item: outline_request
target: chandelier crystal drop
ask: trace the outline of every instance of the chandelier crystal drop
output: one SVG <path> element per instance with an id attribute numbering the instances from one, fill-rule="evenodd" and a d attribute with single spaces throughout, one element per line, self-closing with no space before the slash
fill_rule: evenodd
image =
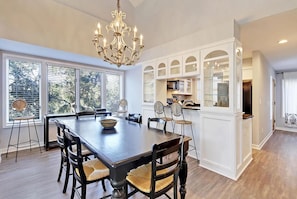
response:
<path id="1" fill-rule="evenodd" d="M 119 0 L 117 0 L 117 10 L 112 11 L 111 14 L 114 20 L 110 24 L 106 26 L 107 33 L 112 32 L 111 38 L 112 36 L 111 42 L 108 42 L 107 38 L 102 34 L 102 28 L 99 22 L 95 31 L 93 42 L 96 47 L 99 56 L 105 61 L 118 66 L 119 67 L 122 65 L 134 65 L 136 61 L 140 59 L 141 52 L 144 47 L 143 42 L 143 35 L 137 35 L 137 29 L 135 26 L 133 30 L 133 35 L 131 34 L 132 30 L 128 25 L 122 20 L 126 18 L 126 14 L 120 10 Z M 124 40 L 125 36 L 129 44 Z"/>

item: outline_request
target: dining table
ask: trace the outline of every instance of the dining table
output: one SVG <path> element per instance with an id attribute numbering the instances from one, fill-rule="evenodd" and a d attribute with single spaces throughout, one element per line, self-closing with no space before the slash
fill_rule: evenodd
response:
<path id="1" fill-rule="evenodd" d="M 152 159 L 152 146 L 177 137 L 181 137 L 183 146 L 180 170 L 179 174 L 180 186 L 180 198 L 184 199 L 186 194 L 187 165 L 186 158 L 188 151 L 190 138 L 182 137 L 177 134 L 162 131 L 155 128 L 148 128 L 147 125 L 129 121 L 121 118 L 111 116 L 99 117 L 95 118 L 93 117 L 77 119 L 74 117 L 55 118 L 60 122 L 64 124 L 71 132 L 78 136 L 83 144 L 99 159 L 110 169 L 110 182 L 113 189 L 111 194 L 111 198 L 116 199 L 122 199 L 126 198 L 126 194 L 125 190 L 127 173 L 132 169 L 144 164 L 149 163 Z M 112 128 L 105 129 L 99 121 L 103 119 L 113 119 L 117 120 L 117 124 Z"/>

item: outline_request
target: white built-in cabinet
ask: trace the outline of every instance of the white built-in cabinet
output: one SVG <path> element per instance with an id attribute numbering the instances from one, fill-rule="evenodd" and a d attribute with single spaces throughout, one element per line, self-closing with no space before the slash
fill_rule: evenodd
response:
<path id="1" fill-rule="evenodd" d="M 242 112 L 242 50 L 240 43 L 237 40 L 233 39 L 213 45 L 201 50 L 201 72 L 200 76 L 202 93 L 201 98 L 200 125 L 200 166 L 214 171 L 232 179 L 237 180 L 244 170 L 252 160 L 251 141 L 244 138 L 249 137 L 242 128 L 243 123 Z"/>
<path id="2" fill-rule="evenodd" d="M 179 86 L 178 90 L 172 92 L 172 94 L 187 95 L 192 95 L 192 79 L 180 79 L 176 81 L 180 82 L 179 83 L 178 82 Z"/>
<path id="3" fill-rule="evenodd" d="M 143 68 L 143 102 L 144 104 L 149 103 L 154 103 L 155 99 L 155 69 L 154 62 L 149 62 L 151 63 L 144 63 Z"/>
<path id="4" fill-rule="evenodd" d="M 168 72 L 167 72 L 168 70 L 167 59 L 163 59 L 161 60 L 157 60 L 155 63 L 156 67 L 155 72 L 156 70 L 156 79 L 166 79 L 167 77 Z"/>
<path id="5" fill-rule="evenodd" d="M 200 70 L 199 63 L 200 59 L 199 58 L 199 51 L 194 51 L 183 55 L 183 62 L 182 73 L 184 77 L 190 76 L 194 76 L 199 75 Z"/>
<path id="6" fill-rule="evenodd" d="M 182 56 L 174 56 L 176 57 L 172 57 L 168 58 L 168 66 L 169 72 L 168 77 L 170 78 L 174 78 L 181 77 L 182 75 Z"/>
<path id="7" fill-rule="evenodd" d="M 153 66 L 155 71 L 155 79 L 159 80 L 162 79 L 170 79 L 177 78 L 192 77 L 196 76 L 197 77 L 200 73 L 200 65 L 199 50 L 195 50 L 195 51 L 184 53 L 163 58 L 160 58 L 156 60 L 151 62 L 151 66 Z M 144 68 L 146 64 L 142 64 Z"/>
<path id="8" fill-rule="evenodd" d="M 252 160 L 251 139 L 251 131 L 242 128 L 243 125 L 251 124 L 251 119 L 243 122 L 242 115 L 242 51 L 241 44 L 234 38 L 207 45 L 200 48 L 151 61 L 143 64 L 143 122 L 146 123 L 146 118 L 154 116 L 153 105 L 156 100 L 160 100 L 166 104 L 166 87 L 167 79 L 181 80 L 183 81 L 180 85 L 180 90 L 176 91 L 185 95 L 193 93 L 193 82 L 187 80 L 195 77 L 198 87 L 195 85 L 195 93 L 199 92 L 200 110 L 195 112 L 195 120 L 199 120 L 194 127 L 194 131 L 199 134 L 199 146 L 200 166 L 218 173 L 232 179 L 237 180 L 240 175 Z M 165 102 L 161 100 L 165 98 Z"/>

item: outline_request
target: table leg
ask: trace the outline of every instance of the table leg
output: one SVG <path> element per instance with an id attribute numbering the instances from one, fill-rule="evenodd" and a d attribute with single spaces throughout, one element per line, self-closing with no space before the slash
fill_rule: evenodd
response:
<path id="1" fill-rule="evenodd" d="M 186 183 L 188 170 L 188 166 L 186 160 L 187 153 L 188 149 L 188 144 L 190 143 L 186 142 L 183 144 L 185 144 L 184 149 L 184 153 L 182 157 L 181 167 L 180 170 L 179 174 L 180 184 L 180 191 L 179 189 L 180 193 L 181 199 L 185 199 L 186 191 Z"/>
<path id="2" fill-rule="evenodd" d="M 112 192 L 112 194 L 111 198 L 114 199 L 124 199 L 126 198 L 125 193 L 126 193 L 125 191 L 125 187 L 126 181 L 125 179 L 121 181 L 118 181 L 111 179 L 111 184 L 114 189 Z"/>

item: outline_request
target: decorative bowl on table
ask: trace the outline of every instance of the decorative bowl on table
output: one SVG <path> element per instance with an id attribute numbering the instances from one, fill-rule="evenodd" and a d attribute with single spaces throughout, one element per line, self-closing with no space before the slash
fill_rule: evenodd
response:
<path id="1" fill-rule="evenodd" d="M 115 128 L 113 127 L 117 124 L 117 120 L 113 119 L 104 119 L 100 120 L 101 125 L 106 129 L 110 129 Z"/>

